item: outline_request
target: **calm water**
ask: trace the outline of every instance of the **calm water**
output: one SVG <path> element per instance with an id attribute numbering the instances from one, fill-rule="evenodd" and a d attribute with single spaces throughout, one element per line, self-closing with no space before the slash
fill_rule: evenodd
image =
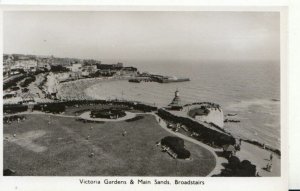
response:
<path id="1" fill-rule="evenodd" d="M 206 101 L 217 103 L 221 105 L 225 114 L 230 113 L 237 113 L 236 118 L 240 119 L 242 123 L 226 123 L 225 128 L 237 136 L 250 139 L 254 139 L 280 149 L 280 101 L 272 101 L 272 99 L 280 99 L 280 68 L 279 63 L 231 64 L 221 64 L 215 63 L 205 64 L 176 64 L 162 63 L 160 64 L 136 64 L 140 71 L 146 71 L 153 73 L 185 77 L 189 77 L 192 81 L 186 82 L 165 84 L 153 83 L 130 83 L 126 81 L 119 81 L 103 82 L 95 85 L 87 89 L 86 93 L 98 98 L 119 98 L 141 101 L 160 106 L 164 106 L 170 103 L 174 95 L 174 91 L 178 88 L 182 101 L 186 103 Z"/>

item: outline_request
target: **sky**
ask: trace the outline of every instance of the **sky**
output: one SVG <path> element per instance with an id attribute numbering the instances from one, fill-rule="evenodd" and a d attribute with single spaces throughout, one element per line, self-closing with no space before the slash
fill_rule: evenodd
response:
<path id="1" fill-rule="evenodd" d="M 73 11 L 67 12 L 51 12 L 27 11 L 25 12 L 5 12 L 3 25 L 4 53 L 13 53 L 43 55 L 53 55 L 59 57 L 69 57 L 98 59 L 105 63 L 118 62 L 177 62 L 198 63 L 203 61 L 222 62 L 280 62 L 280 16 L 278 12 L 202 12 L 198 11 L 164 12 L 77 12 Z"/>

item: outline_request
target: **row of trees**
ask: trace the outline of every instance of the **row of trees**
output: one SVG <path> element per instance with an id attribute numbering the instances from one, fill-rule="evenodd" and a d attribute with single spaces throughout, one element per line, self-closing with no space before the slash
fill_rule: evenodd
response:
<path id="1" fill-rule="evenodd" d="M 115 106 L 116 108 L 121 107 L 125 110 L 128 109 L 134 109 L 146 112 L 156 111 L 157 109 L 156 107 L 150 106 L 144 104 L 132 102 L 120 101 L 95 100 L 74 100 L 70 101 L 55 102 L 43 103 L 39 103 L 34 105 L 33 110 L 48 112 L 55 113 L 60 113 L 65 111 L 67 106 L 69 107 L 72 106 L 91 105 L 95 105 L 99 104 L 111 106 Z M 4 105 L 4 112 L 9 113 L 16 113 L 25 111 L 29 110 L 27 105 L 17 104 L 11 104 L 9 105 Z"/>

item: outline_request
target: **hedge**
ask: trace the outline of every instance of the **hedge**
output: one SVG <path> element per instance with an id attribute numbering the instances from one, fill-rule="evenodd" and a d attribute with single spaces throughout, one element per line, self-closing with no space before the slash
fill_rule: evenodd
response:
<path id="1" fill-rule="evenodd" d="M 23 112 L 28 110 L 28 106 L 26 105 L 16 104 L 12 104 L 14 105 L 4 105 L 3 108 L 4 113 L 12 114 L 14 113 Z"/>
<path id="2" fill-rule="evenodd" d="M 66 105 L 64 106 L 86 105 L 95 104 L 93 105 L 102 104 L 109 104 L 123 106 L 130 108 L 139 110 L 145 112 L 149 112 L 156 111 L 157 109 L 157 107 L 151 106 L 144 104 L 135 102 L 118 100 L 109 101 L 107 100 L 69 100 L 67 101 L 62 101 L 58 103 L 60 103 Z"/>
<path id="3" fill-rule="evenodd" d="M 208 128 L 201 124 L 191 119 L 183 117 L 176 116 L 168 112 L 163 109 L 159 109 L 158 111 L 158 115 L 162 118 L 166 120 L 171 121 L 175 123 L 179 123 L 186 126 L 189 131 L 197 133 L 199 135 L 195 138 L 198 140 L 203 142 L 207 144 L 214 145 L 221 148 L 224 145 L 228 144 L 235 145 L 235 139 L 232 135 L 225 133 L 219 132 L 219 131 Z"/>
<path id="4" fill-rule="evenodd" d="M 34 105 L 33 110 L 44 111 L 44 112 L 55 113 L 60 113 L 65 111 L 65 105 L 60 103 L 48 103 L 46 104 L 38 104 Z"/>

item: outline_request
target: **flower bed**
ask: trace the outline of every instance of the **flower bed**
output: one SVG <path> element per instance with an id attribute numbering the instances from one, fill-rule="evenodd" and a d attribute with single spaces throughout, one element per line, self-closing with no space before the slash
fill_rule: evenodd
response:
<path id="1" fill-rule="evenodd" d="M 168 147 L 176 154 L 177 158 L 181 159 L 185 159 L 190 158 L 191 155 L 189 151 L 184 148 L 184 140 L 180 138 L 176 137 L 167 136 L 161 140 L 161 145 L 167 146 Z"/>
<path id="2" fill-rule="evenodd" d="M 92 118 L 98 118 L 115 119 L 120 118 L 125 116 L 126 114 L 123 110 L 113 109 L 102 109 L 100 110 L 92 110 L 90 116 Z"/>

